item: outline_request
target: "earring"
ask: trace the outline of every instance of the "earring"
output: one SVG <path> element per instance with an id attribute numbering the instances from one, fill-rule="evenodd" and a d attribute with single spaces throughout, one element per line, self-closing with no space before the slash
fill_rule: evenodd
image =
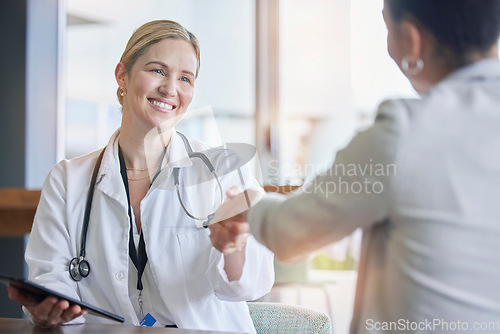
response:
<path id="1" fill-rule="evenodd" d="M 119 90 L 120 97 L 121 95 L 122 97 L 126 95 L 126 91 L 124 87 L 120 87 Z"/>
<path id="2" fill-rule="evenodd" d="M 403 70 L 407 75 L 412 76 L 419 74 L 422 70 L 424 66 L 424 62 L 421 58 L 417 58 L 417 59 L 413 61 L 411 60 L 411 56 L 407 55 L 405 56 L 404 56 L 401 62 L 401 66 Z M 413 67 L 410 66 L 410 62 L 414 63 Z"/>

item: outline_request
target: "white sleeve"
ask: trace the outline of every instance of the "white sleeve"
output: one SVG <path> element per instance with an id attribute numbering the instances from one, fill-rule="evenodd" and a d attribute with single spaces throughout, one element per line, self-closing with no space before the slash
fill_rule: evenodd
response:
<path id="1" fill-rule="evenodd" d="M 224 267 L 224 255 L 214 248 L 211 249 L 209 269 L 207 276 L 217 297 L 222 300 L 233 301 L 250 301 L 258 299 L 268 293 L 271 289 L 274 283 L 274 274 L 273 253 L 254 239 L 253 237 L 249 237 L 246 244 L 245 251 L 245 262 L 240 280 L 229 282 Z"/>
<path id="2" fill-rule="evenodd" d="M 66 176 L 64 162 L 55 166 L 45 181 L 29 238 L 25 254 L 25 259 L 29 267 L 29 279 L 38 284 L 73 298 L 80 300 L 77 290 L 77 284 L 70 277 L 68 270 L 68 264 L 74 251 L 71 250 L 67 221 L 66 192 Z M 68 323 L 81 323 L 85 321 L 82 316 Z M 30 316 L 26 309 L 25 313 Z"/>
<path id="3" fill-rule="evenodd" d="M 210 257 L 210 261 L 207 276 L 212 287 L 218 297 L 223 300 L 234 301 L 249 301 L 258 299 L 268 293 L 271 289 L 274 283 L 274 254 L 252 237 L 249 237 L 246 244 L 245 251 L 245 261 L 241 278 L 239 280 L 229 282 L 224 267 L 224 256 L 216 249 L 212 247 Z M 240 186 L 243 190 L 260 186 L 251 173 L 246 165 L 237 170 L 220 177 L 221 184 L 225 194 L 226 190 L 235 185 Z M 222 164 L 219 160 L 218 164 Z"/>

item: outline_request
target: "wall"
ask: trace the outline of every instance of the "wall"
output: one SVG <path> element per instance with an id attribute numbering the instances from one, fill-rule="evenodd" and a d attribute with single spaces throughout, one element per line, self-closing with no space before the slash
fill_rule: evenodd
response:
<path id="1" fill-rule="evenodd" d="M 0 237 L 0 272 L 6 275 L 17 277 L 25 276 L 27 272 L 27 266 L 24 261 L 24 251 L 27 239 L 27 235 L 24 237 Z M 11 318 L 20 318 L 24 316 L 20 305 L 10 300 L 8 296 L 6 288 L 2 285 L 0 287 L 0 318 L 4 317 Z"/>
<path id="2" fill-rule="evenodd" d="M 24 172 L 25 160 L 25 88 L 26 12 L 26 0 L 3 0 L 0 6 L 0 39 L 3 45 L 0 55 L 0 64 L 2 64 L 2 79 L 0 85 L 0 148 L 3 158 L 0 167 L 0 187 L 15 187 L 24 186 L 25 178 Z"/>
<path id="3" fill-rule="evenodd" d="M 0 150 L 4 157 L 0 166 L 0 188 L 28 188 L 37 189 L 41 188 L 44 178 L 58 159 L 56 140 L 58 135 L 58 90 L 57 67 L 59 62 L 58 49 L 59 0 L 3 0 L 0 4 L 0 39 L 4 42 L 0 54 L 0 62 L 2 66 L 2 80 L 0 86 Z M 0 272 L 11 276 L 26 277 L 27 272 L 24 260 L 25 237 L 0 236 Z M 8 299 L 5 288 L 0 287 L 0 317 L 23 317 L 21 307 Z M 17 224 L 13 221 L 8 223 Z"/>
<path id="4" fill-rule="evenodd" d="M 25 105 L 25 91 L 26 83 L 25 79 L 26 43 L 26 0 L 3 0 L 0 6 L 0 38 L 3 42 L 3 50 L 9 50 L 0 52 L 0 62 L 2 66 L 2 80 L 0 86 L 0 147 L 3 157 L 0 167 L 0 187 L 24 187 L 25 181 L 25 122 L 26 118 Z M 24 274 L 22 257 L 24 248 L 23 238 L 15 237 L 0 237 L 0 272 L 10 275 L 20 276 Z M 5 287 L 0 286 L 0 317 L 20 317 L 22 313 L 20 307 L 8 299 Z"/>

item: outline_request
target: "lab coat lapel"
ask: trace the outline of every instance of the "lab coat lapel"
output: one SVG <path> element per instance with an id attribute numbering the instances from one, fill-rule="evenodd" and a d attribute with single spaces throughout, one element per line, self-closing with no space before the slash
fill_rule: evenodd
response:
<path id="1" fill-rule="evenodd" d="M 111 137 L 105 149 L 105 151 L 98 174 L 97 179 L 96 189 L 102 192 L 115 201 L 126 210 L 128 209 L 128 203 L 125 190 L 119 169 L 118 146 L 118 140 L 117 140 L 120 130 L 119 128 Z"/>
<path id="2" fill-rule="evenodd" d="M 120 204 L 124 209 L 127 209 L 127 203 L 126 193 L 121 178 L 119 169 L 118 146 L 118 140 L 120 129 L 118 129 L 111 137 L 106 147 L 101 166 L 98 173 L 96 189 L 102 192 Z M 162 170 L 151 187 L 156 188 L 162 186 L 173 187 L 173 182 L 164 182 L 170 178 L 174 168 L 178 168 L 189 167 L 193 165 L 183 141 L 174 128 L 170 143 L 171 146 L 168 153 L 162 162 Z"/>

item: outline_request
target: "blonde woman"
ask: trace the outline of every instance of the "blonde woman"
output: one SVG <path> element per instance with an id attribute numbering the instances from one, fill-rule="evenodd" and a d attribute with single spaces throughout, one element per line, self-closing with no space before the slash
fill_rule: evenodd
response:
<path id="1" fill-rule="evenodd" d="M 119 100 L 123 108 L 122 124 L 104 149 L 76 159 L 62 161 L 54 167 L 45 182 L 26 252 L 30 280 L 122 316 L 128 325 L 138 325 L 144 320 L 149 324 L 194 329 L 248 332 L 255 332 L 245 301 L 259 298 L 269 291 L 274 281 L 272 253 L 251 238 L 240 244 L 236 253 L 224 255 L 211 246 L 209 229 L 202 226 L 205 221 L 193 218 L 209 217 L 221 202 L 230 184 L 239 183 L 240 177 L 236 171 L 214 177 L 209 165 L 216 170 L 227 162 L 227 152 L 211 154 L 208 162 L 189 153 L 207 151 L 207 146 L 195 140 L 188 140 L 174 129 L 191 103 L 200 64 L 200 53 L 197 38 L 178 23 L 170 21 L 152 21 L 134 31 L 115 70 Z M 68 302 L 50 297 L 37 304 L 14 288 L 9 288 L 10 298 L 22 304 L 34 323 L 43 326 L 54 326 L 69 323 L 106 321 L 88 314 L 78 306 L 69 307 Z M 93 195 L 87 231 L 83 232 L 87 192 Z M 255 186 L 256 182 L 243 167 L 241 173 L 246 185 Z M 89 184 L 96 186 L 89 192 Z M 94 169 L 96 174 L 91 182 Z"/>

